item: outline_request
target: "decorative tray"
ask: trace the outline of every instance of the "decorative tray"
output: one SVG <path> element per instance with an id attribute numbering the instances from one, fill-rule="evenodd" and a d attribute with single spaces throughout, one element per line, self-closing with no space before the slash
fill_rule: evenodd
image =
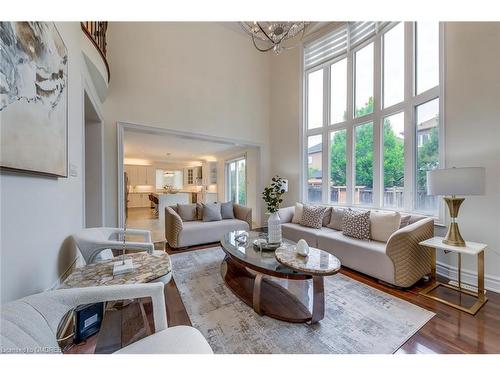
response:
<path id="1" fill-rule="evenodd" d="M 281 243 L 269 243 L 264 239 L 258 239 L 253 241 L 253 245 L 254 249 L 259 250 L 260 250 L 259 240 L 260 241 L 262 241 L 262 250 L 265 251 L 274 251 L 279 247 L 281 246 Z"/>

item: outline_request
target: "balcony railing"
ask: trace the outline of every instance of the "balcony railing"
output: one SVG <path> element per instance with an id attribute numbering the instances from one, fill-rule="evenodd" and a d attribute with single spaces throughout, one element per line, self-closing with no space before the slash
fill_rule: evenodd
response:
<path id="1" fill-rule="evenodd" d="M 108 80 L 109 82 L 110 73 L 108 63 L 106 57 L 106 48 L 107 44 L 106 39 L 106 34 L 108 22 L 100 21 L 86 21 L 81 23 L 81 27 L 84 32 L 95 46 L 99 52 L 106 66 L 107 71 L 108 75 Z"/>

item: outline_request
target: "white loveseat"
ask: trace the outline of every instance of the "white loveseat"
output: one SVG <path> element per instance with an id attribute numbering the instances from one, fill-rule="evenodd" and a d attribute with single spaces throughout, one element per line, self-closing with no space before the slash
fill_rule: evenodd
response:
<path id="1" fill-rule="evenodd" d="M 226 232 L 242 230 L 247 231 L 251 229 L 252 221 L 252 209 L 238 204 L 233 204 L 233 208 L 234 218 L 206 222 L 202 220 L 183 221 L 177 212 L 174 206 L 165 207 L 165 234 L 168 245 L 173 249 L 218 242 Z"/>
<path id="2" fill-rule="evenodd" d="M 284 237 L 294 241 L 304 238 L 310 246 L 322 249 L 338 257 L 343 266 L 350 268 L 390 284 L 404 288 L 412 286 L 424 276 L 430 274 L 432 263 L 431 250 L 419 245 L 421 241 L 433 237 L 434 227 L 433 219 L 417 215 L 411 215 L 408 225 L 398 230 L 392 234 L 387 242 L 382 242 L 371 240 L 362 240 L 346 236 L 340 231 L 327 227 L 329 220 L 329 210 L 325 214 L 322 229 L 316 229 L 293 223 L 294 207 L 281 208 L 279 212 L 282 223 L 282 232 Z"/>

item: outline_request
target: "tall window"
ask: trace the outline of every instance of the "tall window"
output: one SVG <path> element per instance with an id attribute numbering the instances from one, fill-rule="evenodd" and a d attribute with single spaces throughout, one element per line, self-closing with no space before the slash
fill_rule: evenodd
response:
<path id="1" fill-rule="evenodd" d="M 235 203 L 243 205 L 246 205 L 247 196 L 246 181 L 246 158 L 240 158 L 226 162 L 226 176 L 227 186 L 226 199 Z"/>
<path id="2" fill-rule="evenodd" d="M 304 201 L 314 203 L 327 203 L 351 206 L 355 205 L 418 212 L 437 216 L 439 200 L 426 194 L 426 172 L 439 166 L 441 154 L 440 149 L 440 23 L 416 22 L 352 22 L 306 45 L 304 49 L 304 111 L 305 115 L 304 136 Z"/>

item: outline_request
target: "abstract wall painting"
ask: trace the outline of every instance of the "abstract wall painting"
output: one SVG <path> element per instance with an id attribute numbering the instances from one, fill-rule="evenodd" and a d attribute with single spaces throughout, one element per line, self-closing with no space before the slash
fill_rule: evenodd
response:
<path id="1" fill-rule="evenodd" d="M 27 171 L 56 176 L 67 177 L 68 173 L 68 55 L 66 47 L 54 23 L 50 22 L 0 22 L 0 166 L 7 169 Z"/>

